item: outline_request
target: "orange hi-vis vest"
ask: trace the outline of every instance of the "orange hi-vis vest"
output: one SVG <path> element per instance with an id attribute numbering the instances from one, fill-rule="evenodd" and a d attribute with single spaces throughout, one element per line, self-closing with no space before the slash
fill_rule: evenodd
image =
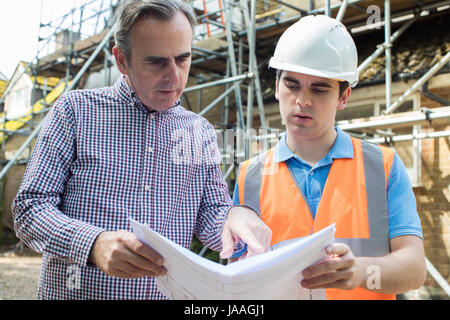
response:
<path id="1" fill-rule="evenodd" d="M 386 192 L 389 173 L 394 159 L 394 152 L 390 149 L 352 138 L 354 153 L 353 158 L 334 159 L 332 164 L 314 220 L 309 206 L 292 172 L 285 162 L 274 163 L 273 158 L 274 148 L 241 164 L 238 178 L 239 202 L 253 207 L 272 231 L 272 246 L 284 241 L 307 236 L 336 222 L 336 242 L 348 244 L 355 256 L 383 256 L 390 253 Z M 395 295 L 377 293 L 359 287 L 352 290 L 325 289 L 325 297 L 330 300 L 341 299 L 353 300 L 358 299 L 368 300 L 375 299 L 395 299 Z"/>

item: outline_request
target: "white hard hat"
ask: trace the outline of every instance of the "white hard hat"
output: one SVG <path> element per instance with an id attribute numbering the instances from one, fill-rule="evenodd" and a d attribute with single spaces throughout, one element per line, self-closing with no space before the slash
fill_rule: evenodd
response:
<path id="1" fill-rule="evenodd" d="M 322 15 L 316 16 L 307 16 L 303 17 L 297 22 L 289 27 L 282 35 L 277 43 L 274 55 L 270 60 L 269 67 L 277 69 L 344 81 L 348 81 L 351 87 L 355 87 L 358 81 L 357 60 L 357 50 L 354 42 L 344 25 L 335 19 Z"/>

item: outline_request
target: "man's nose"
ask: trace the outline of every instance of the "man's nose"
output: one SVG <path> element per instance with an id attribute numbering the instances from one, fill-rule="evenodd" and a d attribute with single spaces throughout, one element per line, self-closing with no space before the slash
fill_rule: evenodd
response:
<path id="1" fill-rule="evenodd" d="M 312 100 L 310 94 L 307 93 L 306 90 L 300 90 L 296 98 L 296 104 L 300 106 L 301 107 L 308 107 L 312 105 Z"/>
<path id="2" fill-rule="evenodd" d="M 178 67 L 175 61 L 171 61 L 167 63 L 167 64 L 164 77 L 164 81 L 166 81 L 172 87 L 177 86 L 179 82 L 180 78 Z"/>

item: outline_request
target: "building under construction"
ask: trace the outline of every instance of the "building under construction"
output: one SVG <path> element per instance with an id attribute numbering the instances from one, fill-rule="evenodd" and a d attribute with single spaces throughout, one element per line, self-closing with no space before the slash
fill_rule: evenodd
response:
<path id="1" fill-rule="evenodd" d="M 268 68 L 268 62 L 273 53 L 278 39 L 287 27 L 305 15 L 324 14 L 341 20 L 355 40 L 358 50 L 360 79 L 345 110 L 338 112 L 336 125 L 353 136 L 395 148 L 406 166 L 413 188 L 422 225 L 427 262 L 428 276 L 422 291 L 432 298 L 447 299 L 450 294 L 449 280 L 450 276 L 450 74 L 450 0 L 201 0 L 186 1 L 194 8 L 198 18 L 192 52 L 192 61 L 189 81 L 182 97 L 182 106 L 207 118 L 216 128 L 222 153 L 222 167 L 224 176 L 232 193 L 239 163 L 274 144 L 284 129 L 275 95 L 275 72 Z M 108 86 L 113 84 L 119 75 L 111 50 L 114 45 L 114 32 L 118 0 L 84 0 L 80 5 L 61 17 L 41 21 L 38 40 L 39 44 L 35 59 L 18 65 L 11 80 L 0 78 L 0 105 L 4 110 L 0 121 L 2 202 L 0 225 L 0 240 L 4 242 L 18 241 L 14 236 L 10 206 L 19 186 L 29 157 L 45 116 L 59 96 L 67 90 Z M 255 134 L 242 139 L 228 138 L 226 132 L 231 129 L 254 130 Z"/>

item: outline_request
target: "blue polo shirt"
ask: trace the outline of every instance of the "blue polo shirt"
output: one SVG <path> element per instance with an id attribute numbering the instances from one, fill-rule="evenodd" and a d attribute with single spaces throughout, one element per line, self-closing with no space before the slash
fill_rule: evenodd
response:
<path id="1" fill-rule="evenodd" d="M 312 211 L 313 219 L 316 213 L 333 160 L 343 158 L 353 158 L 353 145 L 349 135 L 336 127 L 337 135 L 336 141 L 328 154 L 312 167 L 312 166 L 293 153 L 288 147 L 286 143 L 286 134 L 284 134 L 274 149 L 274 162 L 286 162 L 286 164 L 292 171 L 298 184 L 301 188 Z M 390 239 L 404 235 L 414 235 L 423 239 L 421 225 L 416 206 L 416 201 L 408 175 L 403 163 L 396 152 L 388 181 L 387 194 L 387 200 L 389 231 L 389 235 Z M 235 205 L 239 204 L 239 196 L 238 184 L 236 183 L 234 191 L 233 201 Z"/>

